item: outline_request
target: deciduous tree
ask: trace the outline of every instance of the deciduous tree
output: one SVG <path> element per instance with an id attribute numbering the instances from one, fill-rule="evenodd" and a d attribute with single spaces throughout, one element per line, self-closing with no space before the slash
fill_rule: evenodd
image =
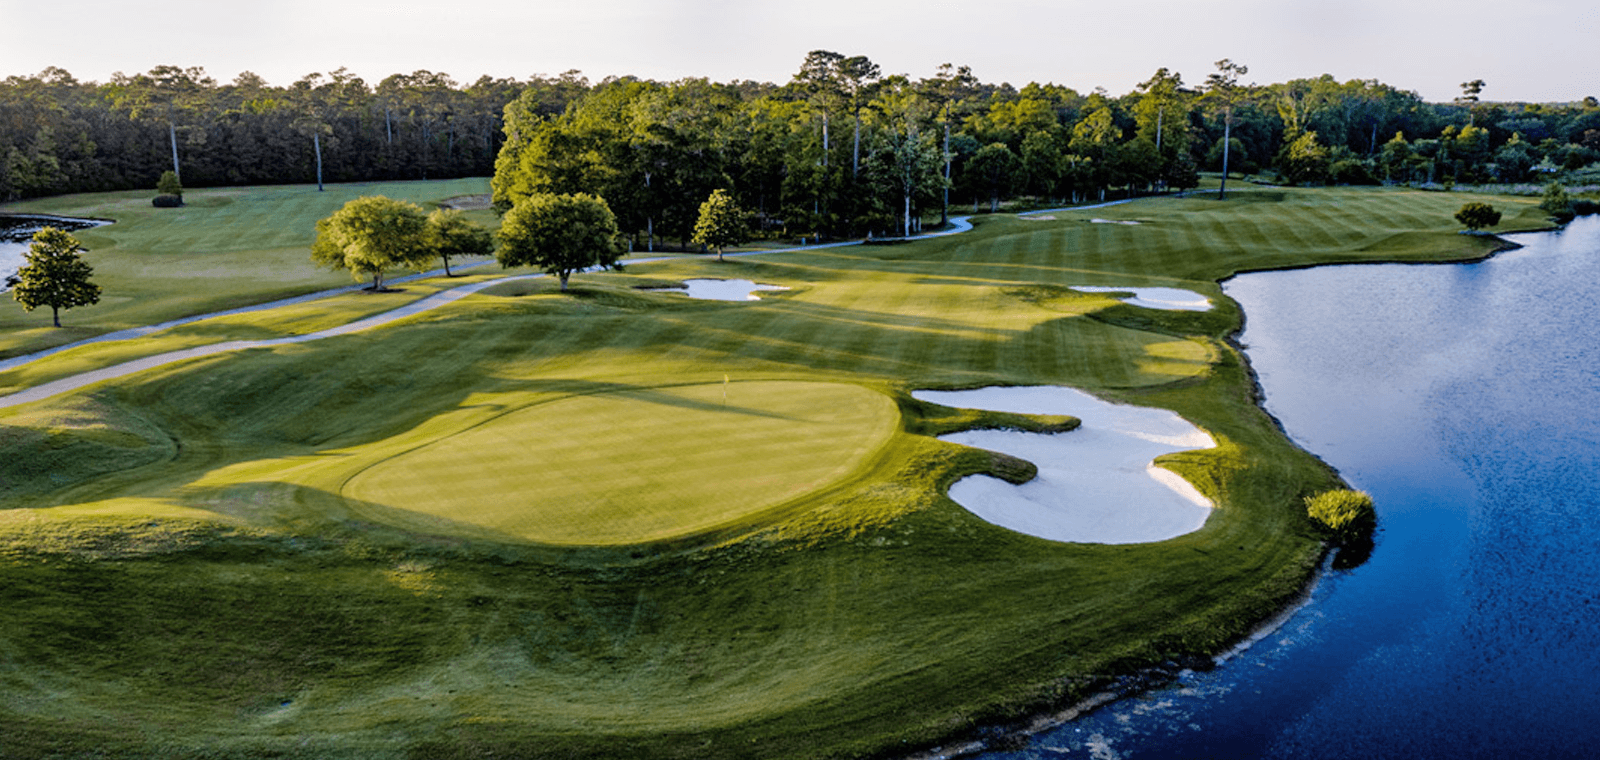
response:
<path id="1" fill-rule="evenodd" d="M 59 310 L 98 303 L 102 288 L 90 281 L 92 267 L 80 257 L 81 245 L 74 235 L 53 227 L 45 227 L 35 234 L 25 258 L 25 263 L 9 281 L 14 299 L 28 312 L 42 305 L 51 307 L 54 327 L 60 327 Z"/>
<path id="2" fill-rule="evenodd" d="M 503 217 L 499 233 L 500 245 L 496 255 L 503 267 L 535 266 L 559 278 L 561 290 L 566 290 L 570 274 L 594 267 L 617 268 L 621 252 L 617 242 L 619 235 L 615 217 L 602 198 L 580 193 L 576 194 L 533 194 L 518 202 Z"/>
<path id="3" fill-rule="evenodd" d="M 453 209 L 437 209 L 428 215 L 426 229 L 427 247 L 442 259 L 447 277 L 454 276 L 449 269 L 451 256 L 484 256 L 492 254 L 494 250 L 493 236 L 487 229 L 465 218 L 461 211 Z"/>
<path id="4" fill-rule="evenodd" d="M 699 215 L 694 230 L 692 242 L 715 248 L 719 262 L 723 260 L 724 247 L 736 246 L 743 242 L 748 233 L 744 212 L 737 206 L 732 195 L 723 189 L 716 189 L 699 208 Z"/>
<path id="5" fill-rule="evenodd" d="M 421 208 L 415 204 L 378 196 L 364 196 L 349 202 L 334 214 L 317 222 L 317 236 L 311 251 L 312 261 L 333 269 L 346 269 L 358 280 L 369 274 L 373 277 L 372 291 L 382 292 L 384 270 L 397 267 L 423 268 L 435 253 L 429 246 L 426 235 L 428 224 Z"/>

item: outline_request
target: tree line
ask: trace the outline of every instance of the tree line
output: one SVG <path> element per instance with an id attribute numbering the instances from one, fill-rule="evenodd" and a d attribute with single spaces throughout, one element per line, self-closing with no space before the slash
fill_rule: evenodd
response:
<path id="1" fill-rule="evenodd" d="M 923 218 L 961 208 L 980 210 L 1023 195 L 1045 202 L 1097 199 L 1196 184 L 1198 171 L 1266 172 L 1286 183 L 1538 182 L 1600 162 L 1600 105 L 1592 98 L 1566 104 L 1484 103 L 1482 80 L 1467 82 L 1454 102 L 1436 103 L 1375 80 L 1338 81 L 1330 75 L 1261 86 L 1243 82 L 1246 67 L 1225 60 L 1195 84 L 1164 68 L 1123 96 L 1046 84 L 986 84 L 966 68 L 947 64 L 925 79 L 886 73 L 866 56 L 812 50 L 784 84 L 683 79 L 669 83 L 618 76 L 592 83 L 576 72 L 518 80 L 483 77 L 468 86 L 428 70 L 393 75 L 372 86 L 343 69 L 276 87 L 247 72 L 221 85 L 201 69 L 166 66 L 100 83 L 81 82 L 58 68 L 0 83 L 0 199 L 86 191 L 152 187 L 163 171 L 173 171 L 185 186 L 363 181 L 493 175 L 494 201 L 502 211 L 534 193 L 585 193 L 606 199 L 622 232 L 642 248 L 691 239 L 700 204 L 719 188 L 729 191 L 762 232 L 832 236 L 913 231 Z"/>

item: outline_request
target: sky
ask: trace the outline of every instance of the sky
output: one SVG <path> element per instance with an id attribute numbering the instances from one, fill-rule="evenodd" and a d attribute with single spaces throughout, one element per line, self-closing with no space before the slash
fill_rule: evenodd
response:
<path id="1" fill-rule="evenodd" d="M 1485 79 L 1484 100 L 1562 102 L 1600 94 L 1600 13 L 1589 0 L 1163 0 L 964 0 L 484 0 L 454 4 L 445 0 L 0 0 L 0 76 L 29 75 L 55 65 L 86 81 L 106 81 L 114 72 L 139 73 L 158 65 L 200 66 L 222 83 L 248 69 L 276 85 L 344 66 L 373 84 L 391 74 L 427 69 L 468 84 L 483 75 L 521 79 L 578 69 L 594 82 L 614 74 L 669 81 L 685 77 L 787 82 L 810 49 L 868 56 L 887 74 L 931 77 L 942 62 L 966 65 L 984 82 L 1051 82 L 1087 92 L 1101 86 L 1114 96 L 1126 93 L 1164 66 L 1198 86 L 1224 57 L 1250 67 L 1243 81 L 1265 84 L 1331 73 L 1337 80 L 1376 79 L 1436 102 L 1453 99 L 1467 80 Z"/>

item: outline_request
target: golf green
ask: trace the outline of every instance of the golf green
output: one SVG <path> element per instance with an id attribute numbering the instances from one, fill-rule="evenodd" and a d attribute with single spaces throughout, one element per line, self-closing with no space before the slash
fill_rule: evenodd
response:
<path id="1" fill-rule="evenodd" d="M 888 397 L 857 385 L 820 382 L 758 381 L 665 387 L 625 387 L 615 391 L 573 396 L 510 411 L 488 421 L 385 460 L 348 480 L 345 496 L 497 531 L 505 535 L 550 544 L 614 545 L 673 539 L 744 520 L 845 477 L 882 448 L 896 428 L 897 408 Z"/>

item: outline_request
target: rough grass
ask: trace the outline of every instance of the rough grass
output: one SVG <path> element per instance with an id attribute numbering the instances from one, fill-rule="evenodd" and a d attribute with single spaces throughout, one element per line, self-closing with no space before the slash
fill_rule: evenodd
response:
<path id="1" fill-rule="evenodd" d="M 784 254 L 722 263 L 689 259 L 576 278 L 571 295 L 524 285 L 485 293 L 371 333 L 193 361 L 0 414 L 7 441 L 0 522 L 0 756 L 849 758 L 898 751 L 1081 696 L 1115 675 L 1170 658 L 1217 650 L 1298 593 L 1321 550 L 1301 500 L 1340 484 L 1322 464 L 1291 446 L 1257 405 L 1242 357 L 1224 341 L 1241 317 L 1215 283 L 1237 271 L 1331 261 L 1460 259 L 1486 255 L 1494 242 L 1455 234 L 1456 196 L 1383 190 L 1238 190 L 1228 199 L 1156 200 L 1031 222 L 988 216 L 970 234 L 903 245 Z M 540 435 L 540 416 L 515 412 L 542 398 L 555 407 L 629 388 L 717 387 L 724 376 L 768 388 L 858 389 L 789 407 L 779 394 L 751 407 L 799 417 L 846 398 L 892 398 L 899 419 L 875 453 L 790 488 L 815 488 L 772 509 L 720 513 L 697 495 L 681 504 L 703 527 L 675 533 L 615 530 L 662 541 L 582 547 L 542 543 L 466 520 L 448 473 L 440 500 L 419 504 L 429 446 L 491 449 L 492 441 L 460 438 L 473 420 L 503 418 L 514 438 Z M 972 471 L 1026 476 L 1015 464 L 931 437 L 968 426 L 1071 427 L 1071 421 L 948 409 L 910 399 L 911 388 L 1056 383 L 1175 410 L 1213 435 L 1219 447 L 1162 459 L 1220 506 L 1201 531 L 1154 545 L 1110 546 L 1050 543 L 985 525 L 943 496 L 947 484 Z M 618 443 L 563 476 L 576 491 L 626 483 L 634 456 L 704 462 L 696 437 L 657 429 L 638 452 Z M 751 304 L 697 302 L 629 287 L 692 276 L 744 277 L 794 288 Z M 1151 312 L 1069 289 L 1073 284 L 1188 286 L 1219 304 L 1209 313 Z M 816 451 L 831 437 L 787 422 L 757 440 L 728 447 L 715 475 L 744 478 L 737 464 L 791 460 L 782 442 Z M 545 442 L 490 475 L 500 495 L 520 494 L 562 446 Z M 608 503 L 625 522 L 670 502 L 635 483 Z M 615 408 L 555 408 L 562 425 L 639 418 L 637 399 Z M 396 493 L 346 488 L 348 476 L 378 462 L 393 462 Z M 298 320 L 262 313 L 218 329 L 278 332 Z M 717 426 L 729 421 L 692 396 L 670 416 Z M 1087 224 L 1088 215 L 1141 220 L 1141 226 Z"/>

